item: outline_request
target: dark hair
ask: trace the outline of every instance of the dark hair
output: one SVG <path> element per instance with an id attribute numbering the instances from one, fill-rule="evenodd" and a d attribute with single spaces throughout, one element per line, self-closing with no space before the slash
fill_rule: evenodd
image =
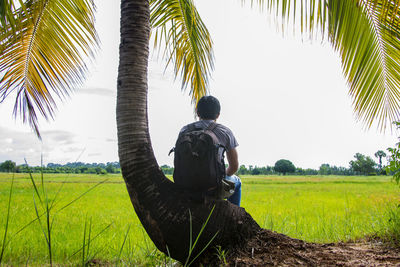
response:
<path id="1" fill-rule="evenodd" d="M 215 120 L 218 116 L 220 114 L 220 110 L 221 108 L 218 99 L 212 96 L 204 96 L 198 101 L 197 106 L 197 112 L 198 116 L 202 119 L 209 120 Z"/>

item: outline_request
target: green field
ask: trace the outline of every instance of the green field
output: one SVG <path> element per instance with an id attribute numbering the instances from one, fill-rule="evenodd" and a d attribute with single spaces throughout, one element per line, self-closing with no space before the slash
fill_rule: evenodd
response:
<path id="1" fill-rule="evenodd" d="M 293 237 L 315 242 L 327 242 L 344 241 L 383 232 L 387 226 L 389 209 L 399 202 L 399 187 L 392 182 L 389 177 L 378 176 L 372 177 L 355 177 L 313 176 L 307 177 L 291 176 L 243 176 L 242 205 L 262 227 L 286 234 Z M 156 250 L 144 231 L 134 212 L 121 176 L 116 175 L 74 175 L 44 174 L 44 186 L 50 200 L 57 196 L 50 214 L 50 220 L 53 224 L 51 233 L 53 260 L 63 265 L 75 265 L 92 258 L 109 263 L 119 263 L 131 265 L 151 265 L 164 258 Z M 4 254 L 3 263 L 11 265 L 42 265 L 48 262 L 48 250 L 42 229 L 36 220 L 20 232 L 20 230 L 36 218 L 35 204 L 40 215 L 43 211 L 38 198 L 34 196 L 34 189 L 28 174 L 16 174 L 11 202 L 10 219 L 8 231 L 8 242 Z M 0 174 L 0 251 L 4 233 L 12 174 Z M 68 207 L 58 211 L 63 207 L 94 186 L 97 186 Z M 85 246 L 85 255 L 82 250 L 84 235 L 86 240 L 91 239 L 89 250 Z M 34 175 L 40 193 L 42 189 L 40 173 Z M 45 234 L 46 217 L 42 216 L 41 221 Z M 108 179 L 103 184 L 97 183 Z"/>

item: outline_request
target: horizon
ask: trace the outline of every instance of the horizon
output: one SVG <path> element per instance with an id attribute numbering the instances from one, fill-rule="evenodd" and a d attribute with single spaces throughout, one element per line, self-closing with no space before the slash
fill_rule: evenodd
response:
<path id="1" fill-rule="evenodd" d="M 47 167 L 50 164 L 59 165 L 64 166 L 70 164 L 77 164 L 94 165 L 94 164 L 98 165 L 102 164 L 106 166 L 109 164 L 119 163 L 119 161 L 101 162 L 90 162 L 76 161 L 74 162 L 68 162 L 64 163 L 54 162 L 50 162 L 43 164 L 43 167 Z M 323 162 L 325 163 L 321 163 L 319 167 L 315 168 L 299 166 L 295 165 L 296 168 L 300 168 L 304 170 L 309 169 L 318 170 L 322 165 L 327 164 L 331 167 L 344 168 L 352 168 L 349 166 L 341 166 L 333 165 L 328 162 Z M 275 164 L 269 165 L 265 165 L 245 164 L 241 164 L 238 166 L 245 166 L 246 168 L 250 168 L 250 166 L 257 168 L 270 167 L 274 167 Z M 31 165 L 24 162 L 25 163 L 18 163 L 14 161 L 12 162 L 15 162 L 17 166 L 26 166 L 26 165 L 30 167 L 42 167 L 42 165 Z M 159 167 L 166 166 L 173 168 L 174 168 L 174 165 L 164 164 L 159 164 Z M 374 157 L 368 156 L 370 155 L 364 155 L 371 158 L 374 162 L 378 164 Z M 5 161 L 1 161 L 0 164 L 6 161 L 8 161 L 6 159 Z M 283 159 L 278 159 L 275 163 L 280 160 L 282 160 Z M 291 161 L 290 159 L 285 159 L 283 160 L 287 160 Z M 387 161 L 385 157 L 382 158 L 386 160 Z M 350 161 L 349 164 L 350 166 Z"/>

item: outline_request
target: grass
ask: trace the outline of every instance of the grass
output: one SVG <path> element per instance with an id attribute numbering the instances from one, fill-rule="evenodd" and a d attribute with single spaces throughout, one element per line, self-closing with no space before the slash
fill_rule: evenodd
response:
<path id="1" fill-rule="evenodd" d="M 245 178 L 245 187 L 243 201 L 245 208 L 262 227 L 286 234 L 292 237 L 314 242 L 333 242 L 360 238 L 368 234 L 380 233 L 387 225 L 388 217 L 387 210 L 399 202 L 399 190 L 389 177 L 305 177 L 277 177 L 253 178 Z"/>
<path id="2" fill-rule="evenodd" d="M 265 177 L 243 176 L 242 205 L 262 227 L 286 234 L 292 237 L 314 242 L 329 242 L 344 241 L 378 233 L 385 233 L 389 227 L 396 228 L 400 224 L 399 213 L 393 213 L 399 201 L 399 188 L 387 177 L 339 177 L 329 176 L 325 177 L 271 176 Z M 156 265 L 169 260 L 158 252 L 143 229 L 131 205 L 123 180 L 120 175 L 108 175 L 44 174 L 44 182 L 49 202 L 54 199 L 62 182 L 63 186 L 57 197 L 51 214 L 54 221 L 51 231 L 52 260 L 55 264 L 72 265 L 84 265 L 93 260 L 120 265 Z M 49 263 L 48 245 L 37 220 L 18 234 L 19 230 L 37 217 L 34 202 L 34 190 L 28 174 L 15 174 L 12 194 L 10 215 L 7 233 L 9 242 L 4 251 L 3 263 L 11 265 L 43 265 Z M 2 239 L 7 221 L 7 214 L 12 174 L 0 173 L 0 215 L 0 234 Z M 87 193 L 77 201 L 59 212 L 54 212 L 64 206 L 101 181 L 108 180 Z M 33 174 L 35 181 L 40 184 L 41 174 Z"/>
<path id="3" fill-rule="evenodd" d="M 81 263 L 82 257 L 81 249 L 85 223 L 91 220 L 91 234 L 93 238 L 102 231 L 102 234 L 90 242 L 91 250 L 96 251 L 100 258 L 106 260 L 112 260 L 119 255 L 119 250 L 125 238 L 125 234 L 129 226 L 131 226 L 121 257 L 125 259 L 130 259 L 132 264 L 137 258 L 144 258 L 153 253 L 154 248 L 151 242 L 143 232 L 141 225 L 134 212 L 121 177 L 117 176 L 106 177 L 85 175 L 80 178 L 74 177 L 68 177 L 61 175 L 45 175 L 46 189 L 49 199 L 53 199 L 61 184 L 66 178 L 67 180 L 57 198 L 55 209 L 60 208 L 71 202 L 97 183 L 107 178 L 111 178 L 108 182 L 97 187 L 73 204 L 56 215 L 52 230 L 52 246 L 54 262 L 61 262 L 65 264 Z M 48 254 L 46 250 L 47 245 L 37 221 L 13 238 L 13 236 L 19 229 L 36 218 L 33 197 L 34 191 L 27 175 L 16 175 L 14 185 L 10 222 L 8 233 L 12 239 L 5 251 L 4 263 L 23 264 L 27 262 L 31 264 L 48 262 Z M 6 211 L 4 193 L 9 191 L 9 183 L 0 183 L 0 211 Z M 0 226 L 5 224 L 5 216 L 0 217 Z M 1 176 L 0 180 L 9 179 Z M 36 176 L 39 181 L 40 175 Z"/>

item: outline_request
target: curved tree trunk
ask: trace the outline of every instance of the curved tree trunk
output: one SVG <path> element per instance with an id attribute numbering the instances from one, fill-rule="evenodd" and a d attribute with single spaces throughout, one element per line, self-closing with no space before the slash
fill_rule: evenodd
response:
<path id="1" fill-rule="evenodd" d="M 147 73 L 150 29 L 149 18 L 149 5 L 148 0 L 121 0 L 121 35 L 117 103 L 117 120 L 119 155 L 122 173 L 134 208 L 140 220 L 148 234 L 159 250 L 182 262 L 186 261 L 189 249 L 190 235 L 195 240 L 203 224 L 206 220 L 214 206 L 214 210 L 195 248 L 192 257 L 196 255 L 212 238 L 216 234 L 213 244 L 221 245 L 225 249 L 242 244 L 260 229 L 258 225 L 244 209 L 231 204 L 226 201 L 217 201 L 209 199 L 202 201 L 193 200 L 175 187 L 173 183 L 166 178 L 159 167 L 153 153 L 148 129 L 147 106 Z"/>

